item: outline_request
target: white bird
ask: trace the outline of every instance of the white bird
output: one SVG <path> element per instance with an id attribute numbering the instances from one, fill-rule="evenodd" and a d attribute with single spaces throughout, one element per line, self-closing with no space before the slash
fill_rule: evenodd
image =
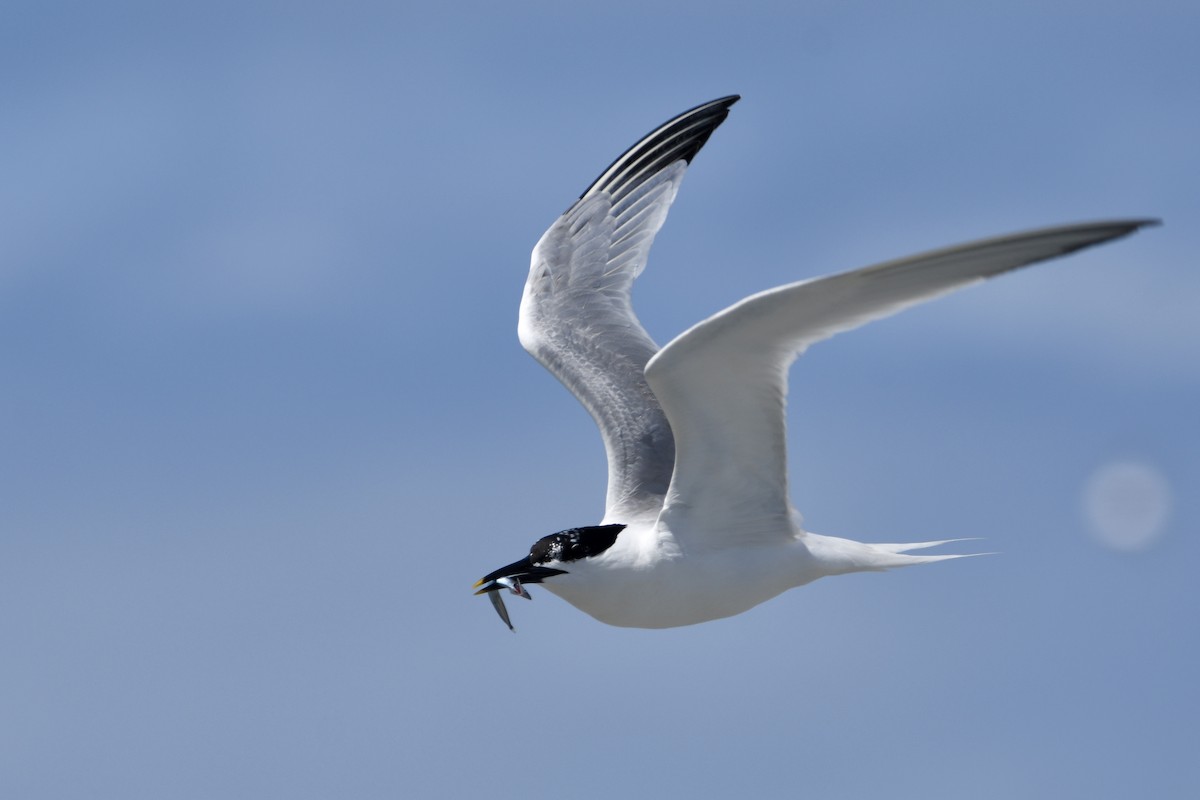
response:
<path id="1" fill-rule="evenodd" d="M 517 329 L 522 345 L 576 396 L 600 426 L 608 461 L 606 512 L 599 525 L 569 529 L 537 540 L 525 558 L 491 573 L 476 583 L 508 624 L 500 590 L 529 597 L 522 584 L 537 583 L 598 620 L 616 626 L 659 628 L 689 625 L 739 614 L 785 591 L 829 575 L 879 570 L 962 557 L 958 555 L 911 555 L 910 551 L 947 543 L 871 544 L 807 532 L 789 500 L 786 463 L 785 406 L 789 366 L 813 343 L 998 274 L 1127 235 L 1155 220 L 1136 219 L 1058 226 L 979 241 L 836 275 L 801 281 L 752 295 L 690 328 L 659 350 L 632 311 L 630 292 L 691 161 L 740 97 L 729 96 L 698 106 L 661 125 L 618 158 L 545 233 L 534 248 Z"/>

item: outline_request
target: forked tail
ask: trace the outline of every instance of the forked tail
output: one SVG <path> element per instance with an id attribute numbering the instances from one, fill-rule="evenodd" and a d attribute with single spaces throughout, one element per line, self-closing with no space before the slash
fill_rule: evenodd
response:
<path id="1" fill-rule="evenodd" d="M 810 533 L 805 535 L 805 543 L 810 551 L 831 574 L 865 571 L 882 571 L 894 568 L 967 557 L 993 554 L 989 553 L 971 553 L 920 555 L 911 555 L 910 551 L 919 550 L 957 542 L 974 540 L 965 538 L 909 543 L 868 543 Z"/>

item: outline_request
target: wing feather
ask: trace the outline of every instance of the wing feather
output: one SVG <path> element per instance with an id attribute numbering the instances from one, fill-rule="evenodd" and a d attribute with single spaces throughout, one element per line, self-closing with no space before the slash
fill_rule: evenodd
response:
<path id="1" fill-rule="evenodd" d="M 578 398 L 600 427 L 610 468 L 604 522 L 627 522 L 631 517 L 657 514 L 669 484 L 674 460 L 674 442 L 669 424 L 644 377 L 645 365 L 658 349 L 635 316 L 630 299 L 632 283 L 644 268 L 654 237 L 663 224 L 690 161 L 725 118 L 737 97 L 732 95 L 693 108 L 657 128 L 616 159 L 545 233 L 533 250 L 530 271 L 522 299 L 518 331 L 522 345 Z"/>
<path id="2" fill-rule="evenodd" d="M 795 515 L 788 497 L 785 433 L 787 374 L 791 363 L 811 344 L 995 275 L 1128 235 L 1153 220 L 1123 220 L 1055 227 L 974 242 L 840 274 L 795 283 L 753 295 L 689 329 L 669 343 L 647 364 L 646 377 L 665 412 L 676 439 L 676 465 L 660 519 L 689 547 L 717 547 L 788 535 Z"/>

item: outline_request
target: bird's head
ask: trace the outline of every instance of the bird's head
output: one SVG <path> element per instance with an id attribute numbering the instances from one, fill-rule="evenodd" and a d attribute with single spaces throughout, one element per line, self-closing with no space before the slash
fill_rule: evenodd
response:
<path id="1" fill-rule="evenodd" d="M 539 583 L 558 575 L 568 574 L 570 564 L 597 555 L 610 548 L 626 525 L 612 524 L 568 529 L 539 539 L 524 558 L 493 571 L 475 583 L 476 594 L 488 594 L 502 620 L 512 628 L 498 591 L 507 588 L 514 594 L 531 599 L 523 585 Z"/>

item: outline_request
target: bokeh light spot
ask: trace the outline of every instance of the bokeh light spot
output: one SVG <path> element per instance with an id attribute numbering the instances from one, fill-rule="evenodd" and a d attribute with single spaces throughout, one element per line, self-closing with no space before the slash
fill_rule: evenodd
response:
<path id="1" fill-rule="evenodd" d="M 1120 551 L 1138 551 L 1150 546 L 1162 533 L 1171 505 L 1171 491 L 1168 481 L 1158 469 L 1145 463 L 1127 460 L 1109 462 L 1097 468 L 1089 478 L 1083 492 L 1083 509 L 1093 535 L 1104 545 Z"/>

